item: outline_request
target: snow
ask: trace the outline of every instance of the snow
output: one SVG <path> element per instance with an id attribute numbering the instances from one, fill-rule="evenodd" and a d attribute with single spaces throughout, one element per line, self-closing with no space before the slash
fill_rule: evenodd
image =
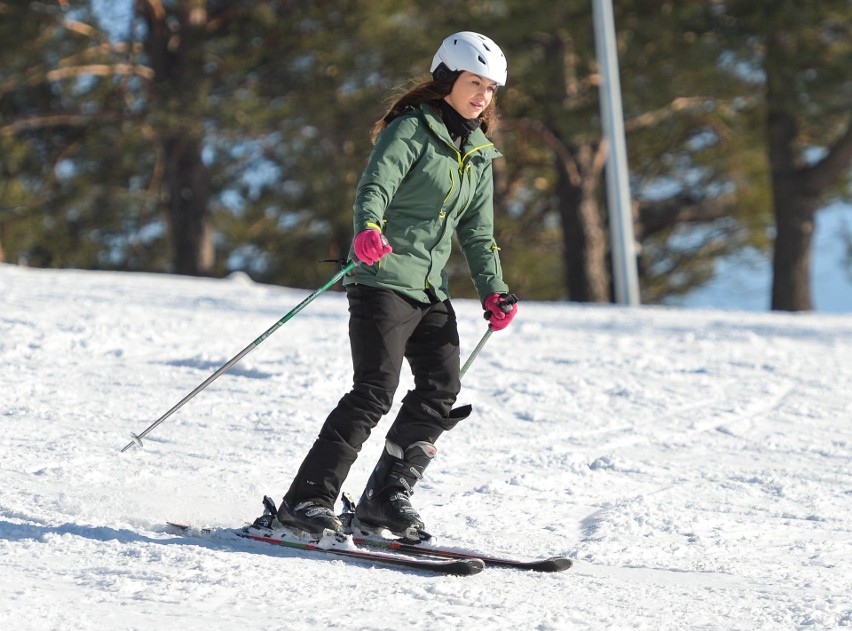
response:
<path id="1" fill-rule="evenodd" d="M 119 450 L 306 297 L 309 292 L 255 284 L 238 275 L 220 280 L 137 274 L 27 269 L 0 264 L 0 628 L 9 629 L 536 629 L 829 629 L 852 626 L 852 321 L 849 316 L 601 306 L 523 302 L 513 326 L 492 336 L 466 376 L 460 403 L 473 403 L 474 415 L 438 441 L 438 456 L 412 499 L 443 543 L 527 557 L 566 554 L 577 560 L 574 569 L 556 575 L 490 568 L 475 577 L 443 577 L 330 559 L 257 543 L 176 536 L 163 525 L 169 519 L 220 529 L 237 527 L 259 515 L 264 493 L 279 500 L 326 415 L 350 384 L 346 302 L 338 291 L 322 295 L 145 438 L 145 449 Z M 380 449 L 388 418 L 367 443 L 344 488 L 358 496 Z M 478 304 L 457 300 L 464 359 L 485 332 Z M 397 400 L 411 384 L 407 374 Z"/>

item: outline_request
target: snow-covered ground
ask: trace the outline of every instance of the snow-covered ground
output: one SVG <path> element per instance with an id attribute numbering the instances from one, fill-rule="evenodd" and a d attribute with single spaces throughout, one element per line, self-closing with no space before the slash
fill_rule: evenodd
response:
<path id="1" fill-rule="evenodd" d="M 852 322 L 849 316 L 581 306 L 525 302 L 511 328 L 492 336 L 466 377 L 460 401 L 474 404 L 475 414 L 438 442 L 439 454 L 412 499 L 441 541 L 522 556 L 568 554 L 577 561 L 573 569 L 553 576 L 493 568 L 473 577 L 440 577 L 317 557 L 256 543 L 177 537 L 163 526 L 171 519 L 225 530 L 257 517 L 264 493 L 279 500 L 329 410 L 350 384 L 345 300 L 340 293 L 325 293 L 153 432 L 142 449 L 119 449 L 301 301 L 309 292 L 253 284 L 240 276 L 215 281 L 168 276 L 34 270 L 0 264 L 0 626 L 4 629 L 561 629 L 826 629 L 852 626 Z M 358 495 L 381 448 L 388 418 L 365 448 L 344 488 Z M 485 331 L 478 304 L 458 300 L 464 358 Z"/>

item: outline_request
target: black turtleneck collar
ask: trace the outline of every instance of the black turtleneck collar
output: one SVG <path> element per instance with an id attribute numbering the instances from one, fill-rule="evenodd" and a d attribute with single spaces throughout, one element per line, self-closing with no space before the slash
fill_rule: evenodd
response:
<path id="1" fill-rule="evenodd" d="M 440 111 L 452 139 L 455 140 L 461 137 L 466 138 L 469 134 L 478 129 L 481 123 L 481 118 L 466 119 L 444 99 L 440 99 L 434 102 Z"/>

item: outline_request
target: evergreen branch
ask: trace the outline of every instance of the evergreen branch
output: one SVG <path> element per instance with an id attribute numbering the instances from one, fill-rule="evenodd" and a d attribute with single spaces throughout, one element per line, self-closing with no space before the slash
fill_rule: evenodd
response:
<path id="1" fill-rule="evenodd" d="M 805 189 L 813 196 L 818 196 L 835 183 L 852 164 L 852 124 L 847 125 L 845 132 L 829 150 L 826 156 L 815 164 L 803 170 L 803 181 Z"/>
<path id="2" fill-rule="evenodd" d="M 131 64 L 122 63 L 118 64 L 93 64 L 69 66 L 59 68 L 45 72 L 40 68 L 35 68 L 28 71 L 24 80 L 16 74 L 0 85 L 0 96 L 13 91 L 22 85 L 37 85 L 45 81 L 53 81 L 76 76 L 130 76 L 135 75 L 150 79 L 154 78 L 154 72 L 150 67 L 138 64 Z"/>
<path id="3" fill-rule="evenodd" d="M 85 75 L 102 76 L 127 75 L 138 75 L 148 79 L 154 79 L 154 71 L 149 67 L 143 65 L 133 64 L 94 64 L 90 65 L 76 66 L 58 69 L 50 71 L 45 75 L 48 80 L 53 81 L 66 78 Z"/>
<path id="4" fill-rule="evenodd" d="M 649 201 L 640 201 L 639 206 L 639 221 L 643 238 L 669 228 L 676 224 L 691 223 L 708 223 L 731 215 L 732 211 L 735 206 L 735 198 L 733 194 L 728 194 L 717 197 L 707 198 L 697 198 L 692 195 L 686 194 L 659 200 Z"/>
<path id="5" fill-rule="evenodd" d="M 708 102 L 708 100 L 715 100 L 710 97 L 694 96 L 696 97 L 680 97 L 675 99 L 669 104 L 652 112 L 648 112 L 633 118 L 625 122 L 625 131 L 629 132 L 633 132 L 653 126 L 679 112 L 684 110 L 697 108 Z"/>
<path id="6" fill-rule="evenodd" d="M 25 130 L 49 127 L 66 126 L 83 126 L 95 121 L 102 121 L 106 119 L 115 119 L 120 118 L 116 115 L 108 114 L 99 114 L 91 115 L 62 113 L 42 116 L 36 116 L 16 121 L 0 127 L 0 135 L 13 135 Z"/>

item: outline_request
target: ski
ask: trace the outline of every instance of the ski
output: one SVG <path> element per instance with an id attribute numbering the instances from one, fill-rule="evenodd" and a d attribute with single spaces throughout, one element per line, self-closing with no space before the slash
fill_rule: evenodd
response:
<path id="1" fill-rule="evenodd" d="M 475 558 L 480 560 L 488 567 L 497 567 L 544 572 L 559 572 L 569 569 L 573 564 L 571 559 L 561 556 L 527 560 L 492 555 L 474 551 L 440 547 L 430 543 L 414 543 L 399 539 L 386 538 L 380 535 L 360 535 L 352 534 L 353 543 L 360 546 L 414 555 L 450 559 L 462 559 Z"/>
<path id="2" fill-rule="evenodd" d="M 346 537 L 344 542 L 335 542 L 327 546 L 322 539 L 320 542 L 310 542 L 292 539 L 274 531 L 267 533 L 250 526 L 234 532 L 240 537 L 295 549 L 328 554 L 348 559 L 422 571 L 434 572 L 447 575 L 466 576 L 478 574 L 486 567 L 482 560 L 471 557 L 452 559 L 431 559 L 412 557 L 391 550 L 385 551 L 368 550 L 357 546 L 352 538 Z"/>
<path id="3" fill-rule="evenodd" d="M 344 512 L 339 516 L 344 525 L 345 531 L 351 534 L 354 543 L 359 546 L 376 549 L 434 558 L 453 559 L 475 558 L 484 562 L 486 566 L 518 569 L 549 573 L 565 571 L 574 564 L 568 557 L 560 556 L 526 560 L 458 548 L 438 546 L 435 542 L 435 538 L 422 532 L 423 539 L 418 541 L 389 537 L 382 533 L 364 529 L 355 518 L 355 503 L 349 494 L 342 494 Z"/>
<path id="4" fill-rule="evenodd" d="M 282 546 L 291 549 L 330 555 L 339 558 L 367 563 L 454 576 L 470 576 L 481 572 L 485 566 L 481 560 L 472 557 L 455 559 L 431 559 L 414 557 L 393 551 L 381 551 L 359 548 L 349 536 L 329 536 L 317 541 L 304 540 L 290 535 L 283 529 L 248 526 L 239 529 L 223 531 L 244 539 Z M 215 534 L 214 529 L 202 528 L 195 528 L 189 525 L 176 522 L 167 522 L 167 526 L 185 533 L 197 533 L 201 536 Z"/>
<path id="5" fill-rule="evenodd" d="M 319 540 L 282 527 L 275 517 L 276 510 L 274 501 L 265 495 L 263 499 L 264 514 L 252 524 L 239 529 L 225 531 L 241 538 L 314 553 L 323 553 L 346 559 L 451 575 L 464 576 L 477 574 L 488 566 L 550 573 L 568 570 L 573 564 L 572 560 L 563 556 L 534 559 L 522 559 L 453 547 L 439 546 L 431 535 L 418 533 L 420 540 L 395 538 L 387 532 L 367 529 L 355 518 L 355 502 L 345 492 L 342 496 L 344 511 L 340 516 L 346 535 L 329 531 Z M 167 522 L 169 526 L 185 532 L 194 531 L 204 535 L 214 533 L 211 529 L 196 529 L 184 524 Z"/>
<path id="6" fill-rule="evenodd" d="M 201 527 L 202 528 L 196 528 L 188 524 L 177 522 L 167 521 L 166 525 L 170 527 L 186 533 L 194 531 L 200 534 L 211 534 L 214 529 Z"/>

